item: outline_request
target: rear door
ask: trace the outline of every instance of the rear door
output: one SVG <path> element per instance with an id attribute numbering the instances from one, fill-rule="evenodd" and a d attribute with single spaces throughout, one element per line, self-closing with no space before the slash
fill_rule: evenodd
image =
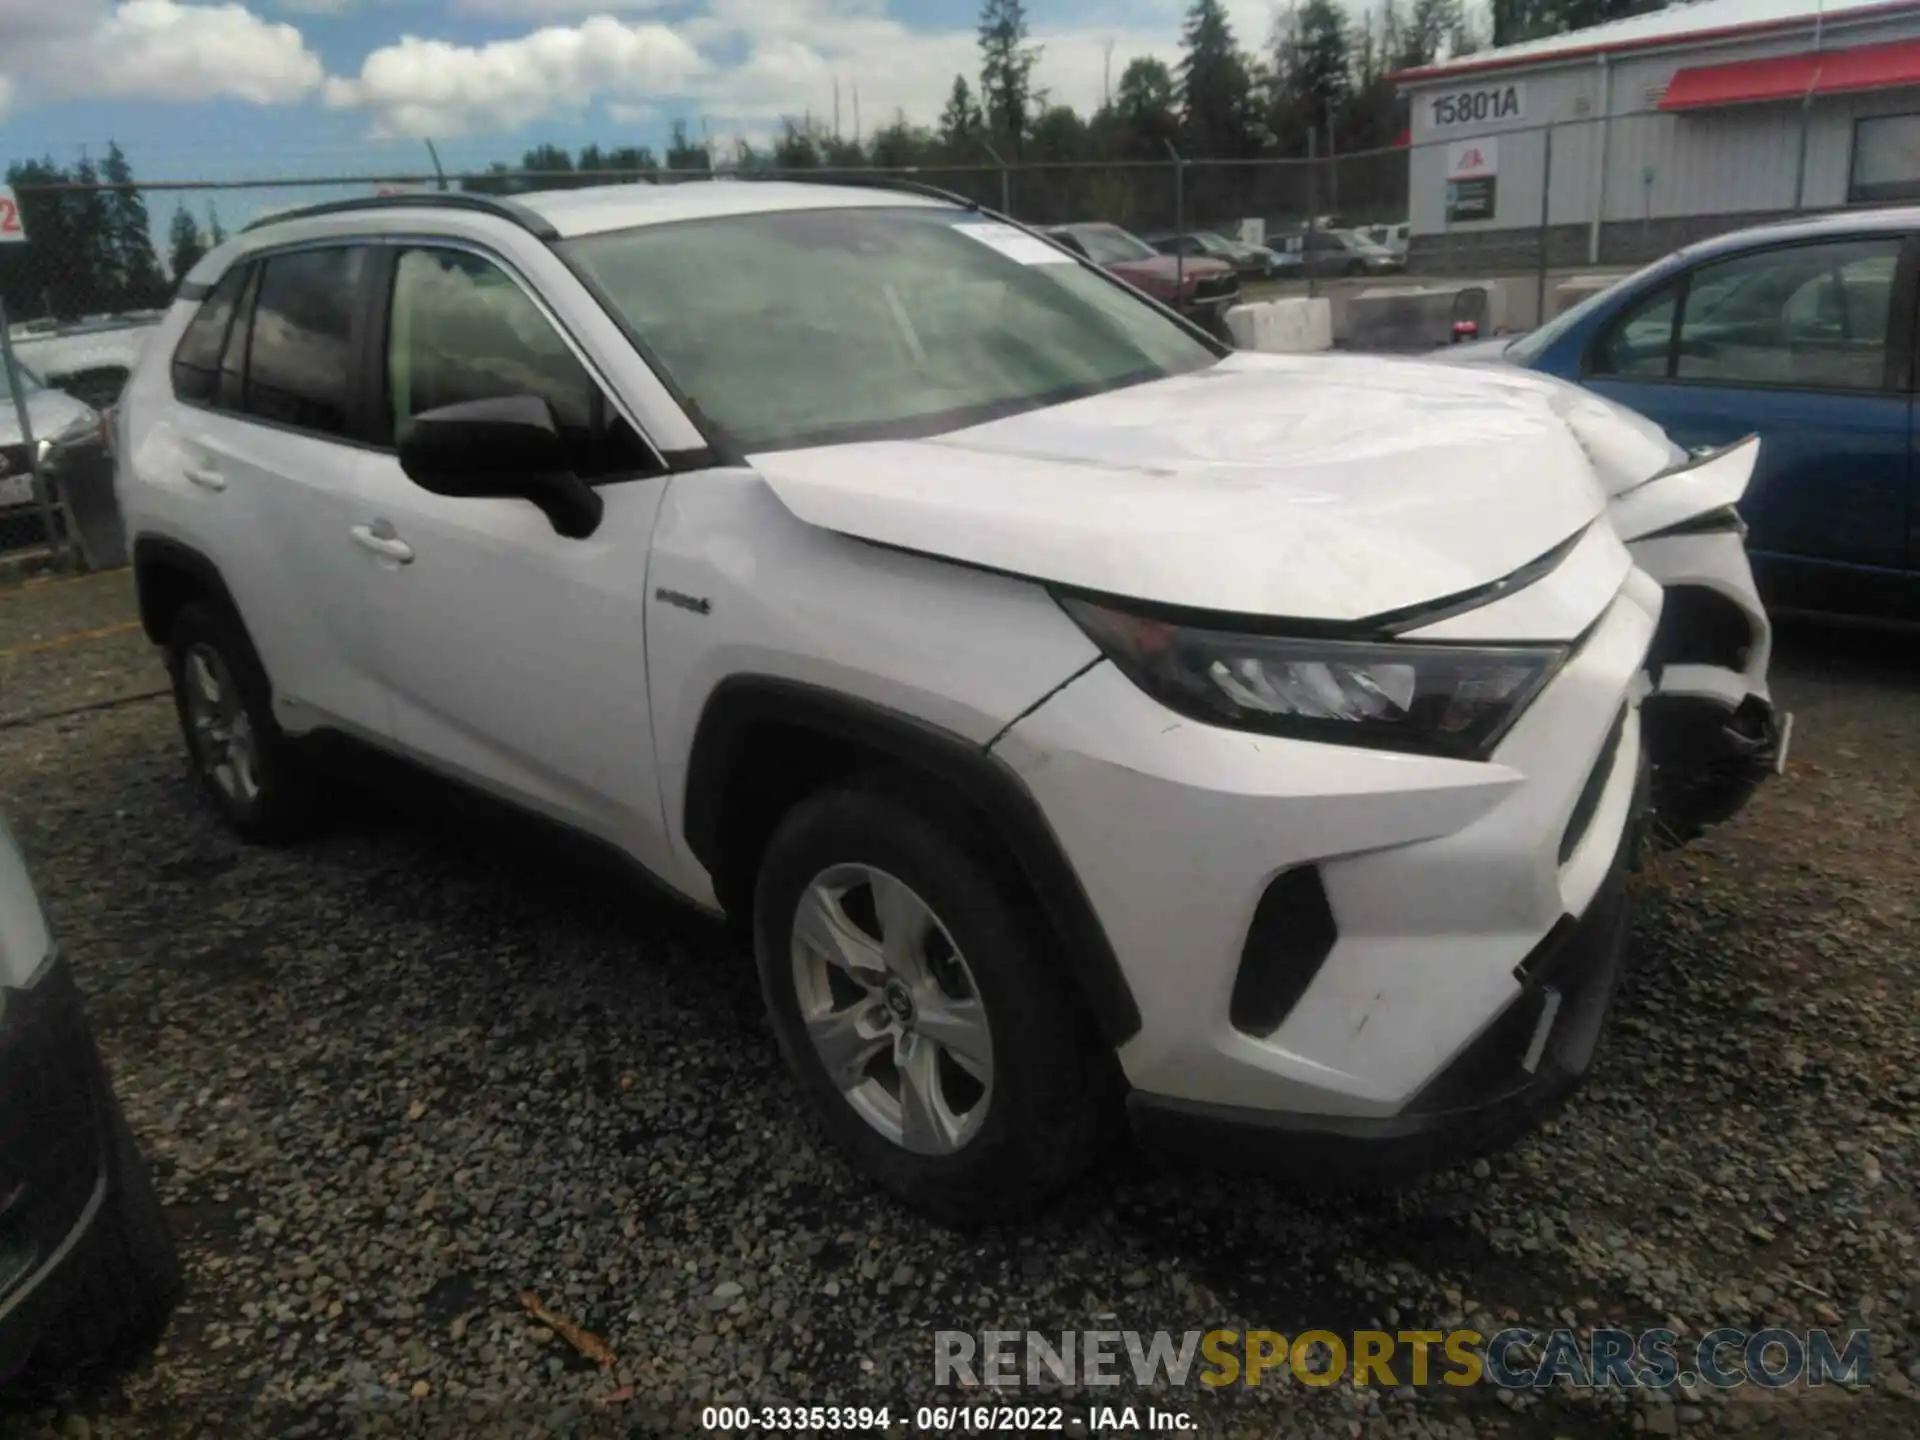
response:
<path id="1" fill-rule="evenodd" d="M 172 363 L 180 433 L 168 483 L 181 495 L 187 533 L 210 548 L 282 704 L 305 707 L 313 720 L 379 740 L 391 730 L 365 606 L 363 578 L 353 572 L 346 525 L 365 452 L 357 379 L 367 248 L 331 242 L 270 253 L 228 272 L 184 337 Z"/>
<path id="2" fill-rule="evenodd" d="M 1884 608 L 1884 589 L 1912 564 L 1911 357 L 1915 255 L 1912 239 L 1894 233 L 1795 242 L 1703 263 L 1647 295 L 1599 332 L 1585 359 L 1584 383 L 1661 423 L 1678 443 L 1695 450 L 1723 445 L 1755 432 L 1763 437 L 1759 464 L 1741 509 L 1751 527 L 1750 550 L 1773 600 L 1821 609 Z"/>

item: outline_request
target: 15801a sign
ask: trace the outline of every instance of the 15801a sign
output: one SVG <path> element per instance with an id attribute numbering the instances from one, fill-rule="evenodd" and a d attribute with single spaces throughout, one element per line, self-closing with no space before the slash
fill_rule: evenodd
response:
<path id="1" fill-rule="evenodd" d="M 1439 129 L 1497 121 L 1512 121 L 1524 119 L 1525 85 L 1519 81 L 1474 87 L 1442 93 L 1428 98 L 1430 128 Z"/>

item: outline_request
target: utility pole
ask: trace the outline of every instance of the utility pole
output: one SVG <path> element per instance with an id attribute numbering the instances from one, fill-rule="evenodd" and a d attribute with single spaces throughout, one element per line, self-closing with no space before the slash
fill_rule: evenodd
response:
<path id="1" fill-rule="evenodd" d="M 1114 42 L 1111 38 L 1105 42 L 1103 69 L 1103 108 L 1110 109 L 1112 97 L 1111 80 L 1111 65 L 1114 47 Z"/>
<path id="2" fill-rule="evenodd" d="M 841 137 L 841 123 L 840 90 L 837 74 L 833 79 L 833 137 L 837 142 Z"/>

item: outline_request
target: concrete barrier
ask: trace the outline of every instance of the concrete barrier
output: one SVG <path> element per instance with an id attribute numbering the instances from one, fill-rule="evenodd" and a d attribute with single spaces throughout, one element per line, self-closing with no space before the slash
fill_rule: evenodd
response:
<path id="1" fill-rule="evenodd" d="M 1278 353 L 1297 353 L 1329 350 L 1333 343 L 1331 306 L 1325 298 L 1290 297 L 1275 300 L 1243 304 L 1231 308 L 1226 315 L 1227 325 L 1235 344 L 1242 349 Z"/>
<path id="2" fill-rule="evenodd" d="M 1422 351 L 1453 343 L 1452 327 L 1463 306 L 1472 308 L 1482 337 L 1498 333 L 1507 323 L 1508 298 L 1506 285 L 1496 280 L 1452 282 L 1414 287 L 1372 287 L 1346 297 L 1335 337 L 1352 349 Z M 1485 302 L 1461 301 L 1463 291 L 1482 290 Z"/>

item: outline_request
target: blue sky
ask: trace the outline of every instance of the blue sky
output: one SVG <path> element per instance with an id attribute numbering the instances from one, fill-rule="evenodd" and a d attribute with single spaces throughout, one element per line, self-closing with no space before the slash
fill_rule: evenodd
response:
<path id="1" fill-rule="evenodd" d="M 426 168 L 425 136 L 431 136 L 450 170 L 515 157 L 532 142 L 661 144 L 676 116 L 723 144 L 736 136 L 764 140 L 787 114 L 830 119 L 839 80 L 842 131 L 852 134 L 856 92 L 862 126 L 869 130 L 901 111 L 923 123 L 938 114 L 955 71 L 977 74 L 976 0 L 225 0 L 0 0 L 0 153 L 9 159 L 49 155 L 66 164 L 117 139 L 143 181 L 337 175 Z M 1099 102 L 1111 49 L 1114 76 L 1134 54 L 1175 55 L 1184 0 L 1029 0 L 1035 39 L 1045 50 L 1035 81 L 1061 100 L 1085 107 Z M 1263 45 L 1271 22 L 1272 0 L 1228 0 L 1243 45 Z M 246 192 L 218 197 L 223 223 L 244 223 L 262 202 Z"/>

